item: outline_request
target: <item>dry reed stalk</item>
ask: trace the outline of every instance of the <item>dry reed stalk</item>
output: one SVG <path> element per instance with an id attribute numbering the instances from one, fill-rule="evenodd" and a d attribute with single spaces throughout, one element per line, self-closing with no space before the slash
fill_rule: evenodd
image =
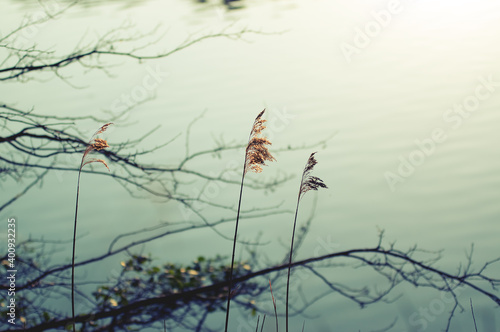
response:
<path id="1" fill-rule="evenodd" d="M 249 170 L 258 173 L 262 172 L 262 166 L 266 166 L 265 161 L 275 161 L 275 159 L 268 150 L 267 145 L 271 145 L 271 142 L 265 137 L 261 136 L 262 130 L 267 127 L 263 124 L 267 121 L 262 118 L 265 111 L 265 109 L 259 113 L 255 120 L 250 133 L 248 143 L 246 149 L 241 182 L 235 230 L 233 244 L 232 257 L 229 280 L 227 305 L 226 312 L 225 332 L 227 332 L 228 328 L 229 314 L 231 294 L 233 273 L 235 253 L 237 235 L 242 197 L 243 186 L 245 175 Z"/>
<path id="2" fill-rule="evenodd" d="M 75 325 L 75 311 L 74 288 L 74 274 L 75 260 L 76 240 L 77 218 L 78 212 L 79 192 L 81 172 L 83 167 L 88 164 L 95 162 L 101 163 L 109 170 L 109 168 L 104 160 L 101 159 L 91 158 L 89 156 L 92 151 L 99 151 L 109 147 L 106 140 L 101 139 L 95 137 L 99 134 L 103 133 L 113 123 L 107 123 L 98 129 L 93 135 L 87 145 L 87 147 L 83 154 L 79 170 L 77 184 L 77 192 L 76 199 L 75 216 L 74 227 L 73 242 L 72 265 L 71 292 L 72 310 L 73 328 L 73 332 L 77 331 L 76 330 Z"/>
<path id="3" fill-rule="evenodd" d="M 272 289 L 271 280 L 269 280 L 270 290 L 272 298 L 275 313 L 276 327 L 276 332 L 278 332 L 278 320 L 277 311 L 276 302 L 273 293 Z"/>
<path id="4" fill-rule="evenodd" d="M 313 152 L 310 156 L 307 162 L 302 175 L 300 187 L 297 202 L 295 215 L 292 234 L 290 252 L 289 257 L 288 274 L 287 278 L 286 301 L 286 332 L 288 332 L 288 328 L 289 290 L 290 276 L 292 259 L 294 240 L 295 231 L 299 205 L 301 199 L 305 194 L 307 192 L 311 190 L 317 190 L 320 188 L 328 188 L 319 177 L 311 176 L 312 171 L 317 162 L 314 156 L 315 156 L 316 152 Z"/>

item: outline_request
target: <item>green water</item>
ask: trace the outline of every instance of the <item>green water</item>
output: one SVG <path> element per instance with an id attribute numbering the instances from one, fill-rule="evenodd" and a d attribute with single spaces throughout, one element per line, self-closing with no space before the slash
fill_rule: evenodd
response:
<path id="1" fill-rule="evenodd" d="M 111 2 L 103 5 L 77 6 L 55 22 L 43 26 L 27 39 L 60 51 L 71 50 L 82 37 L 90 41 L 128 20 L 140 31 L 148 31 L 158 24 L 165 35 L 150 51 L 172 50 L 190 35 L 198 36 L 227 28 L 236 31 L 246 28 L 260 32 L 246 34 L 243 41 L 218 38 L 204 41 L 164 59 L 145 62 L 107 58 L 113 78 L 98 71 L 69 70 L 70 82 L 85 89 L 77 89 L 57 79 L 40 82 L 2 84 L 0 100 L 42 113 L 103 116 L 105 110 L 116 111 L 143 98 L 138 87 L 150 86 L 156 98 L 133 109 L 127 119 L 129 127 L 117 123 L 107 136 L 108 141 L 142 136 L 160 123 L 162 127 L 142 143 L 145 148 L 183 134 L 193 118 L 207 111 L 192 129 L 191 150 L 214 147 L 213 138 L 223 136 L 227 142 L 244 143 L 257 112 L 267 107 L 268 135 L 276 150 L 292 146 L 311 145 L 328 138 L 328 142 L 304 150 L 276 153 L 277 160 L 258 175 L 268 179 L 284 172 L 295 177 L 273 192 L 245 191 L 243 203 L 248 208 L 282 203 L 281 208 L 293 211 L 300 174 L 310 153 L 318 150 L 316 172 L 330 188 L 318 193 L 316 214 L 297 258 L 326 253 L 325 248 L 341 250 L 375 245 L 379 228 L 385 230 L 386 240 L 403 250 L 415 245 L 430 250 L 444 250 L 438 266 L 454 273 L 473 242 L 477 266 L 499 254 L 500 116 L 500 5 L 494 1 L 373 1 L 235 1 L 240 9 L 228 10 L 217 2 L 159 1 Z M 183 218 L 177 206 L 152 199 L 134 199 L 112 180 L 85 174 L 82 187 L 79 233 L 86 235 L 78 242 L 81 259 L 103 252 L 117 234 Z M 402 286 L 393 293 L 403 297 L 394 304 L 378 304 L 363 310 L 336 293 L 312 304 L 306 313 L 311 316 L 293 318 L 293 324 L 301 325 L 305 318 L 308 331 L 368 331 L 382 328 L 398 318 L 396 326 L 390 331 L 417 331 L 425 325 L 425 331 L 437 331 L 445 326 L 450 306 L 425 320 L 419 310 L 433 307 L 441 294 Z M 71 235 L 76 174 L 49 175 L 41 188 L 36 188 L 1 213 L 3 219 L 14 214 L 19 220 L 19 237 L 67 238 Z M 232 245 L 208 229 L 150 243 L 144 250 L 158 257 L 181 262 L 194 259 L 198 255 L 229 254 Z M 262 230 L 265 245 L 257 250 L 275 260 L 284 257 L 291 230 L 292 215 L 243 222 L 240 231 L 246 239 L 252 239 Z M 499 331 L 500 314 L 486 298 L 475 295 L 481 331 Z M 24 13 L 37 13 L 38 6 L 11 1 L 4 9 L 0 32 L 16 26 Z M 173 164 L 185 155 L 183 136 L 151 159 L 156 163 Z M 221 159 L 208 158 L 191 166 L 215 172 L 232 160 L 240 164 L 243 151 L 230 151 Z M 376 282 L 359 273 L 332 269 L 324 273 L 328 278 L 372 287 Z M 324 284 L 312 275 L 300 280 L 300 285 L 311 298 L 326 291 Z M 222 188 L 212 200 L 226 204 L 236 204 L 237 186 Z M 457 315 L 452 331 L 472 331 L 470 312 Z M 314 192 L 303 200 L 299 219 L 305 220 L 313 205 Z M 20 188 L 18 184 L 4 183 L 2 201 Z M 218 227 L 221 233 L 232 236 L 233 224 Z M 195 183 L 187 192 L 198 193 L 204 189 Z M 464 292 L 460 299 L 466 304 L 472 293 Z M 81 130 L 93 134 L 95 124 Z M 106 265 L 97 273 L 106 275 Z M 208 215 L 217 215 L 217 211 L 207 210 Z M 54 257 L 70 259 L 61 253 Z"/>

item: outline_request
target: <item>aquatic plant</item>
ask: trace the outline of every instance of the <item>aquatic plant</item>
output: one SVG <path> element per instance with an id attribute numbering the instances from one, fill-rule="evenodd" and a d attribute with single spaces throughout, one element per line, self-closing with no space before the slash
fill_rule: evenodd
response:
<path id="1" fill-rule="evenodd" d="M 308 191 L 313 190 L 317 190 L 320 188 L 328 188 L 320 178 L 311 175 L 312 170 L 317 163 L 315 156 L 316 152 L 314 152 L 309 157 L 303 172 L 300 185 L 297 201 L 294 221 L 291 242 L 288 267 L 287 283 L 286 294 L 286 332 L 288 332 L 288 318 L 289 296 L 289 291 L 290 275 L 292 263 L 292 259 L 294 240 L 297 219 L 299 204 L 301 199 Z"/>
<path id="2" fill-rule="evenodd" d="M 80 179 L 82 170 L 85 165 L 96 162 L 102 164 L 109 170 L 109 168 L 104 160 L 95 158 L 90 158 L 89 156 L 92 151 L 99 151 L 109 147 L 106 140 L 100 138 L 96 138 L 97 135 L 103 133 L 113 123 L 107 123 L 98 129 L 93 135 L 88 143 L 86 148 L 83 154 L 78 174 L 76 199 L 75 216 L 73 238 L 72 266 L 71 277 L 71 295 L 72 309 L 73 331 L 75 332 L 75 311 L 74 288 L 74 273 L 75 261 L 76 241 L 77 219 L 78 215 L 79 197 Z"/>
<path id="3" fill-rule="evenodd" d="M 261 136 L 262 130 L 267 127 L 263 124 L 267 121 L 262 118 L 265 111 L 265 109 L 259 113 L 255 120 L 250 133 L 248 143 L 246 148 L 242 176 L 239 197 L 233 244 L 231 265 L 229 279 L 226 314 L 225 332 L 227 332 L 228 328 L 229 315 L 233 273 L 233 269 L 235 254 L 236 243 L 239 221 L 243 187 L 245 175 L 248 171 L 252 171 L 258 173 L 262 172 L 262 166 L 266 166 L 265 161 L 275 161 L 275 159 L 268 150 L 267 145 L 271 145 L 271 143 L 266 137 Z"/>

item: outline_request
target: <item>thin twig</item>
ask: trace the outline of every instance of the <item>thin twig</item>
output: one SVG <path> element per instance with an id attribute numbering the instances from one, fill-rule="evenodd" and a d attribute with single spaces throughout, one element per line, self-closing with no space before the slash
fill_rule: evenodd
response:
<path id="1" fill-rule="evenodd" d="M 474 313 L 474 311 L 471 297 L 470 300 L 470 304 L 472 316 L 474 323 L 475 331 L 478 332 L 477 325 L 476 326 L 476 321 Z"/>
<path id="2" fill-rule="evenodd" d="M 272 300 L 274 308 L 276 324 L 276 332 L 278 332 L 278 318 L 277 313 L 276 302 L 273 293 L 272 289 L 271 280 L 269 280 L 270 292 L 271 292 Z"/>

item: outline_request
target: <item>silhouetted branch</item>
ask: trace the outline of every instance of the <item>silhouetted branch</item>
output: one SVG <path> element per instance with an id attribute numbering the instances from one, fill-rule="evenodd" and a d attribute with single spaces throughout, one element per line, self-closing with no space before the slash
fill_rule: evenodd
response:
<path id="1" fill-rule="evenodd" d="M 402 252 L 392 247 L 385 248 L 380 244 L 375 247 L 349 250 L 332 253 L 291 263 L 294 268 L 304 268 L 323 281 L 330 291 L 341 295 L 363 306 L 382 301 L 392 301 L 396 298 L 388 298 L 395 286 L 403 282 L 412 284 L 418 287 L 428 287 L 451 294 L 455 303 L 449 318 L 450 322 L 456 308 L 460 305 L 455 293 L 456 288 L 465 286 L 485 296 L 498 305 L 500 301 L 500 297 L 479 284 L 487 281 L 493 289 L 500 285 L 500 281 L 485 274 L 487 268 L 499 260 L 498 259 L 485 263 L 479 270 L 453 274 L 434 266 L 439 253 L 433 253 L 421 251 L 414 247 Z M 97 321 L 114 317 L 137 315 L 148 315 L 160 308 L 172 308 L 181 304 L 200 305 L 214 308 L 220 308 L 224 302 L 228 284 L 228 279 L 207 285 L 192 288 L 176 293 L 163 294 L 128 302 L 118 307 L 111 307 L 76 317 L 76 322 Z M 383 289 L 373 292 L 365 288 L 358 289 L 331 281 L 317 269 L 327 267 L 314 265 L 320 262 L 329 262 L 339 258 L 346 259 L 361 263 L 353 266 L 359 268 L 370 268 L 375 272 L 385 277 L 387 282 Z M 237 290 L 233 295 L 235 300 L 241 296 L 250 296 L 253 300 L 258 295 L 266 292 L 266 283 L 253 282 L 254 279 L 277 272 L 287 271 L 288 263 L 284 263 L 241 275 L 241 273 L 233 280 Z M 53 328 L 62 327 L 71 322 L 71 318 L 62 318 L 27 328 L 28 331 L 43 330 Z M 294 315 L 302 311 L 319 299 L 314 297 L 299 308 L 292 307 Z M 248 301 L 237 301 L 243 306 L 260 310 Z M 415 259 L 416 254 L 426 254 L 427 259 Z M 323 292 L 320 298 L 324 297 L 329 292 Z M 144 319 L 152 324 L 154 320 Z M 199 313 L 205 315 L 203 311 Z"/>
<path id="2" fill-rule="evenodd" d="M 102 62 L 102 58 L 106 56 L 114 58 L 121 57 L 133 59 L 140 61 L 166 58 L 191 46 L 209 39 L 220 38 L 226 38 L 238 41 L 248 34 L 268 34 L 264 32 L 245 28 L 234 31 L 232 24 L 218 32 L 205 34 L 200 36 L 189 36 L 179 45 L 168 51 L 153 54 L 147 49 L 163 38 L 163 34 L 159 32 L 159 26 L 145 33 L 138 33 L 133 30 L 134 26 L 127 23 L 106 33 L 95 41 L 89 43 L 85 46 L 76 46 L 72 52 L 64 54 L 56 54 L 52 51 L 40 50 L 31 47 L 23 48 L 8 47 L 10 43 L 15 43 L 16 35 L 26 28 L 43 22 L 35 21 L 21 26 L 0 39 L 0 48 L 9 51 L 0 68 L 0 81 L 19 79 L 26 81 L 32 79 L 28 74 L 40 72 L 50 72 L 67 82 L 67 78 L 61 73 L 61 69 L 77 63 L 85 68 L 101 70 L 110 75 L 107 69 L 110 65 Z M 14 64 L 4 66 L 7 62 Z M 140 43 L 140 46 L 132 46 Z"/>

